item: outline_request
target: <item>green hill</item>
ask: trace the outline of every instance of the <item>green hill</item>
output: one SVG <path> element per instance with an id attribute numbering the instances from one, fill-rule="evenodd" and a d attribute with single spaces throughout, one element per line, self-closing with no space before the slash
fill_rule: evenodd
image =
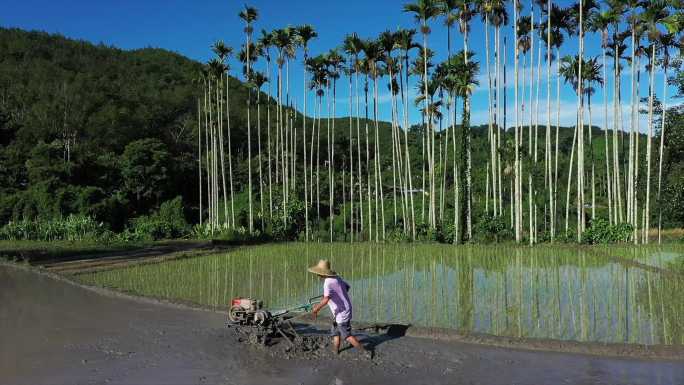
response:
<path id="1" fill-rule="evenodd" d="M 204 94 L 200 76 L 202 64 L 170 51 L 152 48 L 128 51 L 40 32 L 0 28 L 0 178 L 0 224 L 13 219 L 42 217 L 51 218 L 74 213 L 91 215 L 107 223 L 115 230 L 122 228 L 129 219 L 147 213 L 166 200 L 182 195 L 190 218 L 197 218 L 198 199 L 197 148 L 197 102 L 202 103 Z M 247 172 L 246 88 L 242 82 L 230 77 L 232 146 L 235 187 L 238 192 L 246 190 Z M 473 177 L 476 212 L 483 209 L 488 143 L 486 126 L 473 127 Z M 348 167 L 349 118 L 335 118 L 335 173 L 339 178 L 343 167 Z M 391 124 L 380 121 L 379 148 L 385 186 L 392 187 L 392 153 Z M 420 186 L 422 142 L 419 125 L 409 129 L 409 141 L 415 187 Z M 560 180 L 567 178 L 567 160 L 572 142 L 572 128 L 560 128 Z M 262 141 L 265 147 L 267 106 L 271 108 L 271 129 L 275 130 L 275 103 L 262 93 L 261 112 Z M 594 128 L 594 152 L 597 170 L 604 170 L 602 131 Z M 324 116 L 320 124 L 321 166 L 327 161 L 327 120 Z M 254 168 L 258 151 L 256 136 L 257 117 L 255 107 L 252 113 L 252 151 Z M 503 161 L 510 164 L 512 135 L 509 130 L 504 138 Z M 298 169 L 301 174 L 301 132 L 298 127 Z M 534 185 L 543 186 L 543 168 L 539 167 Z M 368 123 L 372 157 L 374 126 L 372 121 Z M 544 127 L 539 127 L 539 147 L 544 148 Z M 311 139 L 312 119 L 307 118 L 307 140 Z M 294 126 L 301 127 L 301 114 L 295 112 Z M 362 119 L 360 133 L 364 139 L 366 121 Z M 362 143 L 362 159 L 365 164 L 365 138 Z M 356 118 L 352 122 L 354 141 L 356 136 Z M 322 183 L 322 197 L 327 189 L 327 183 Z M 437 133 L 438 144 L 442 140 L 444 133 Z M 599 185 L 603 174 L 597 171 Z M 462 136 L 457 126 L 457 141 Z"/>

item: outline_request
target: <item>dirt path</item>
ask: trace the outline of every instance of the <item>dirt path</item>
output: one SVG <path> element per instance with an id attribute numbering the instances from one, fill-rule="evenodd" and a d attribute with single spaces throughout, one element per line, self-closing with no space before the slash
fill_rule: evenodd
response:
<path id="1" fill-rule="evenodd" d="M 135 264 L 154 263 L 172 259 L 196 256 L 224 251 L 234 247 L 226 245 L 217 245 L 210 241 L 172 241 L 129 251 L 118 251 L 80 256 L 73 258 L 62 258 L 37 262 L 35 265 L 44 268 L 48 271 L 65 275 L 92 272 L 117 268 Z"/>
<path id="2" fill-rule="evenodd" d="M 363 360 L 352 350 L 344 351 L 339 358 L 299 359 L 277 358 L 259 349 L 237 343 L 233 335 L 224 327 L 224 315 L 104 295 L 22 269 L 0 265 L 0 383 L 9 385 L 137 384 L 323 384 L 489 384 L 684 384 L 684 366 L 682 362 L 608 358 L 573 354 L 525 351 L 407 337 L 377 341 L 377 358 L 371 362 Z"/>

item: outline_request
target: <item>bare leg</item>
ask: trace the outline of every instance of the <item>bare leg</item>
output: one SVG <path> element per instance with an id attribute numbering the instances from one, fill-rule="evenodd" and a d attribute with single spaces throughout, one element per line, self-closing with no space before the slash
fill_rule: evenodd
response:
<path id="1" fill-rule="evenodd" d="M 346 338 L 346 341 L 350 343 L 367 358 L 369 359 L 373 359 L 374 352 L 371 350 L 366 349 L 354 336 L 350 336 Z"/>
<path id="2" fill-rule="evenodd" d="M 333 339 L 333 350 L 335 354 L 339 354 L 339 352 L 341 340 L 339 336 L 334 336 Z M 358 341 L 357 342 L 358 344 Z"/>
<path id="3" fill-rule="evenodd" d="M 355 336 L 350 336 L 346 338 L 347 343 L 348 342 L 356 348 L 362 351 L 366 350 L 364 346 L 357 340 Z M 334 337 L 337 338 L 338 338 L 339 341 L 339 337 Z"/>

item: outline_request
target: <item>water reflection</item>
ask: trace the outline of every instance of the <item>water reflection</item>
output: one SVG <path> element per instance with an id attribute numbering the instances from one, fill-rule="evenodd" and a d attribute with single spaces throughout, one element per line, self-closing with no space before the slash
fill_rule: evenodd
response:
<path id="1" fill-rule="evenodd" d="M 268 306 L 276 308 L 294 304 L 321 293 L 320 282 L 305 269 L 321 257 L 329 258 L 335 270 L 351 283 L 356 320 L 384 322 L 397 322 L 506 336 L 562 339 L 566 340 L 655 344 L 684 344 L 683 301 L 684 251 L 681 246 L 607 249 L 603 250 L 541 247 L 460 247 L 429 245 L 400 245 L 344 244 L 324 245 L 282 244 L 241 249 L 229 254 L 181 260 L 90 274 L 79 276 L 84 281 L 152 296 L 184 300 L 222 308 L 233 296 L 249 296 L 264 299 Z M 606 253 L 616 256 L 620 258 L 607 258 Z"/>

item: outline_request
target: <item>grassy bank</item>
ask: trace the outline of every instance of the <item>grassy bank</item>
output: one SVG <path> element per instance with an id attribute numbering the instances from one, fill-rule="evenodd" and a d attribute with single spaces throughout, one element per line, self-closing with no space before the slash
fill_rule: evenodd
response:
<path id="1" fill-rule="evenodd" d="M 22 240 L 12 241 L 4 240 L 0 242 L 0 258 L 11 260 L 24 261 L 31 263 L 37 263 L 50 260 L 70 259 L 87 256 L 108 255 L 106 254 L 125 252 L 148 247 L 154 244 L 153 242 L 129 242 L 105 244 L 95 241 L 26 241 Z"/>

